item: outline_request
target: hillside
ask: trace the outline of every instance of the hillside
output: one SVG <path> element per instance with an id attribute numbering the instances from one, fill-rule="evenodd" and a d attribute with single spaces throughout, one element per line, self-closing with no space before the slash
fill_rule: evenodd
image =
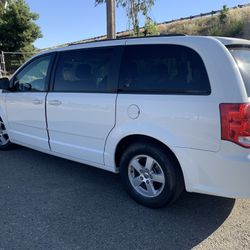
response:
<path id="1" fill-rule="evenodd" d="M 157 24 L 158 30 L 161 35 L 168 34 L 175 34 L 198 35 L 206 35 L 219 36 L 236 37 L 241 38 L 250 39 L 250 3 L 245 5 L 239 5 L 235 7 L 231 8 L 226 11 L 222 9 L 208 13 L 202 13 L 198 15 L 182 18 Z M 106 36 L 101 36 L 74 42 L 72 44 L 91 42 L 91 41 L 102 40 L 106 39 Z M 132 31 L 125 31 L 116 33 L 118 38 L 132 36 Z M 64 44 L 60 46 L 66 46 L 69 44 Z M 144 28 L 141 28 L 142 33 Z"/>
<path id="2" fill-rule="evenodd" d="M 241 6 L 230 9 L 227 11 L 221 10 L 216 12 L 212 12 L 205 15 L 203 14 L 194 17 L 190 17 L 183 20 L 179 20 L 167 23 L 158 24 L 158 29 L 161 34 L 165 34 L 180 33 L 190 35 L 208 35 L 221 36 L 236 37 L 250 39 L 250 8 L 249 4 L 244 6 Z"/>

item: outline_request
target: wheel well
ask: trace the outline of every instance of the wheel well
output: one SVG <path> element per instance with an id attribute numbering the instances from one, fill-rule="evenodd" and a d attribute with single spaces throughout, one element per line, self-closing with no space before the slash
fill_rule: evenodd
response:
<path id="1" fill-rule="evenodd" d="M 121 158 L 124 151 L 128 147 L 134 143 L 137 142 L 151 143 L 163 149 L 168 155 L 174 161 L 178 167 L 184 182 L 184 178 L 183 174 L 182 169 L 179 162 L 177 158 L 171 149 L 166 145 L 160 141 L 154 138 L 148 136 L 142 135 L 131 135 L 124 138 L 118 143 L 115 154 L 115 161 L 116 167 L 120 168 L 119 167 Z"/>

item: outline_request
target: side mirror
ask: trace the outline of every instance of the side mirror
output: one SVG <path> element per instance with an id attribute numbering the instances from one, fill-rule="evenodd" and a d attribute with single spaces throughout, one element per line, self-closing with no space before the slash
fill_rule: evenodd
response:
<path id="1" fill-rule="evenodd" d="M 31 91 L 32 87 L 33 86 L 29 83 L 23 83 L 19 84 L 19 83 L 15 86 L 18 87 L 19 90 L 24 91 Z"/>
<path id="2" fill-rule="evenodd" d="M 3 90 L 9 90 L 10 88 L 10 82 L 8 78 L 1 78 L 0 81 L 0 89 Z"/>

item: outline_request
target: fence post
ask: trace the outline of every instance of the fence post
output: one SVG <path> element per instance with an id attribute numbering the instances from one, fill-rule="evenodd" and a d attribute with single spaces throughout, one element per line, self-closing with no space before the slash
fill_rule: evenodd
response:
<path id="1" fill-rule="evenodd" d="M 2 77 L 2 62 L 1 64 L 2 61 L 2 57 L 0 53 L 0 77 Z"/>
<path id="2" fill-rule="evenodd" d="M 4 53 L 5 52 L 1 51 L 0 60 L 0 75 L 1 77 L 5 75 L 6 75 L 6 71 L 5 62 Z"/>

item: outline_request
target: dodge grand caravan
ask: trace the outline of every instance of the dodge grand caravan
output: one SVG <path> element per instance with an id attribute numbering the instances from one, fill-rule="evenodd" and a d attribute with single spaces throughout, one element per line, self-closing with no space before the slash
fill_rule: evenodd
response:
<path id="1" fill-rule="evenodd" d="M 113 40 L 74 45 L 44 52 L 34 57 L 22 66 L 10 79 L 0 79 L 0 149 L 5 150 L 15 143 L 47 153 L 121 174 L 121 179 L 128 192 L 137 202 L 150 207 L 160 207 L 175 201 L 183 190 L 227 197 L 250 197 L 250 41 L 241 39 L 191 36 L 174 36 Z"/>

